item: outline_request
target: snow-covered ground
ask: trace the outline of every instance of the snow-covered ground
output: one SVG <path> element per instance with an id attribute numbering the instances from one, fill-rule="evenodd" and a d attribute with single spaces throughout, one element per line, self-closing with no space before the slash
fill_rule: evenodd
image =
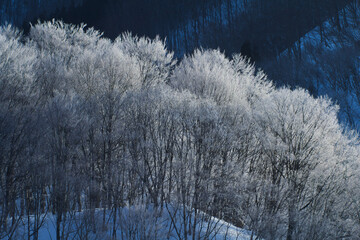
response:
<path id="1" fill-rule="evenodd" d="M 194 223 L 194 214 L 187 211 L 183 212 L 181 208 L 176 208 L 169 206 L 163 207 L 162 211 L 156 211 L 151 207 L 138 206 L 136 207 L 126 207 L 118 210 L 115 225 L 114 222 L 114 212 L 110 210 L 105 210 L 98 209 L 93 212 L 87 211 L 68 213 L 61 226 L 61 232 L 66 239 L 139 239 L 192 239 L 192 227 L 188 226 L 184 227 L 183 220 L 184 215 L 188 222 L 190 216 L 193 216 L 190 222 Z M 239 228 L 222 220 L 207 215 L 199 212 L 197 215 L 196 234 L 195 232 L 196 239 L 231 240 L 247 240 L 253 237 L 251 232 L 247 230 Z M 42 225 L 38 232 L 39 240 L 56 239 L 56 216 L 51 214 L 41 216 L 44 220 Z M 17 229 L 13 236 L 13 239 L 27 239 L 29 231 L 28 218 L 26 217 L 20 221 Z M 34 234 L 33 228 L 34 216 L 30 217 L 30 235 Z M 187 237 L 184 236 L 184 228 L 187 233 Z M 105 225 L 103 224 L 105 219 Z"/>

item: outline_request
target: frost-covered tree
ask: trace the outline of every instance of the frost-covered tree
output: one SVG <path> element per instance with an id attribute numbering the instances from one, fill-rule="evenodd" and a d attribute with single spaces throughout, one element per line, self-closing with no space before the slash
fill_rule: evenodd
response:
<path id="1" fill-rule="evenodd" d="M 27 37 L 10 27 L 0 28 L 0 104 L 0 221 L 0 237 L 15 238 L 37 238 L 48 213 L 55 215 L 56 238 L 100 236 L 122 237 L 133 236 L 132 229 L 142 229 L 143 237 L 162 238 L 165 232 L 157 227 L 165 225 L 167 237 L 173 234 L 182 239 L 198 239 L 212 236 L 219 221 L 209 217 L 214 216 L 242 227 L 250 228 L 259 237 L 273 239 L 328 239 L 359 236 L 358 209 L 360 191 L 356 183 L 359 177 L 358 159 L 359 151 L 358 134 L 342 128 L 337 119 L 338 107 L 326 98 L 315 98 L 303 89 L 275 88 L 263 72 L 258 70 L 244 57 L 235 54 L 231 60 L 218 50 L 197 50 L 177 63 L 160 38 L 154 40 L 123 34 L 113 42 L 94 29 L 52 21 L 33 25 Z M 142 215 L 152 222 L 125 222 L 130 213 L 130 209 L 145 209 L 143 213 L 135 211 L 135 219 Z M 170 222 L 164 225 L 161 220 L 165 214 Z M 150 208 L 154 214 L 147 214 Z"/>
<path id="2" fill-rule="evenodd" d="M 173 58 L 173 53 L 168 51 L 163 40 L 162 42 L 158 36 L 154 40 L 144 37 L 140 38 L 129 33 L 125 33 L 117 38 L 115 41 L 115 45 L 121 49 L 124 53 L 130 56 L 135 58 L 140 71 L 141 83 L 143 87 L 153 86 L 159 83 L 167 82 L 172 69 L 176 62 Z"/>
<path id="3" fill-rule="evenodd" d="M 337 119 L 337 108 L 326 98 L 313 99 L 306 91 L 298 89 L 292 91 L 288 89 L 278 89 L 267 98 L 256 109 L 255 118 L 260 130 L 257 134 L 262 147 L 263 157 L 259 162 L 260 172 L 275 188 L 280 187 L 284 189 L 275 191 L 279 194 L 276 199 L 269 199 L 270 203 L 269 210 L 273 210 L 280 207 L 286 206 L 287 225 L 285 234 L 287 239 L 293 239 L 300 234 L 303 224 L 300 217 L 322 192 L 323 188 L 329 184 L 335 168 L 345 174 L 345 170 L 336 168 L 345 160 L 338 150 L 338 144 L 344 140 L 341 129 Z M 324 178 L 330 181 L 324 183 Z"/>
<path id="4" fill-rule="evenodd" d="M 77 66 L 73 66 L 73 61 L 81 61 L 77 58 L 83 56 L 85 49 L 94 49 L 100 39 L 101 33 L 91 28 L 85 29 L 86 25 L 77 26 L 53 20 L 48 22 L 39 23 L 31 27 L 29 36 L 39 52 L 39 60 L 37 64 L 36 78 L 42 98 L 54 97 L 57 92 L 66 93 L 74 89 L 72 69 Z"/>
<path id="5" fill-rule="evenodd" d="M 21 42 L 24 36 L 18 31 L 10 26 L 0 27 L 0 55 L 1 59 L 0 66 L 0 143 L 0 170 L 1 174 L 0 187 L 1 204 L 0 227 L 1 236 L 10 237 L 20 215 L 20 210 L 15 204 L 22 190 L 21 182 L 25 180 L 21 172 L 22 162 L 26 160 L 25 154 L 32 149 L 26 149 L 32 145 L 27 143 L 27 139 L 31 139 L 33 123 L 32 114 L 37 100 L 36 96 L 37 92 L 34 83 L 34 63 L 36 59 L 36 53 L 32 47 L 24 46 Z M 8 225 L 8 217 L 11 217 L 12 221 Z"/>

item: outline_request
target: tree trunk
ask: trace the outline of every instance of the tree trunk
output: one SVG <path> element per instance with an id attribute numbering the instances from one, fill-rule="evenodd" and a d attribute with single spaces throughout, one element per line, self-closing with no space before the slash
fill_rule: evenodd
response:
<path id="1" fill-rule="evenodd" d="M 290 240 L 294 239 L 293 238 L 293 234 L 295 229 L 296 223 L 296 215 L 295 202 L 294 197 L 292 192 L 289 202 L 290 200 L 288 207 L 288 221 L 287 238 L 285 239 Z"/>

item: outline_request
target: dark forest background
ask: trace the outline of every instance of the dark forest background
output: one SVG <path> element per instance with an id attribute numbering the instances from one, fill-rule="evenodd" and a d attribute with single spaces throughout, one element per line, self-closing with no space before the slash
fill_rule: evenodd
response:
<path id="1" fill-rule="evenodd" d="M 77 24 L 84 23 L 102 31 L 105 36 L 113 39 L 126 30 L 140 36 L 147 36 L 152 38 L 157 35 L 167 39 L 168 47 L 180 57 L 185 53 L 189 53 L 199 46 L 206 48 L 219 48 L 229 55 L 235 52 L 241 52 L 259 63 L 275 57 L 282 51 L 290 46 L 308 31 L 322 23 L 325 19 L 335 16 L 350 0 L 344 0 L 256 0 L 122 0 L 72 0 L 54 1 L 24 0 L 18 1 L 2 0 L 1 7 L 1 23 L 9 22 L 27 31 L 30 27 L 29 22 L 35 23 L 39 20 L 61 19 L 66 22 Z"/>

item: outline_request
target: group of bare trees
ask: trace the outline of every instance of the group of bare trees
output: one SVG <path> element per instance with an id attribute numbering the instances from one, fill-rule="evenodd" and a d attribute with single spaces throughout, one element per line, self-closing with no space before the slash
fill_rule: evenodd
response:
<path id="1" fill-rule="evenodd" d="M 238 54 L 230 60 L 217 50 L 198 50 L 177 63 L 160 39 L 137 38 L 129 34 L 123 34 L 114 41 L 104 38 L 95 30 L 54 21 L 41 23 L 32 27 L 29 36 L 24 36 L 12 27 L 1 27 L 0 35 L 0 239 L 37 239 L 48 218 L 53 218 L 56 229 L 56 239 L 66 239 L 70 236 L 80 239 L 88 239 L 95 236 L 103 240 L 105 232 L 114 239 L 195 239 L 209 237 L 212 230 L 210 223 L 213 216 L 252 230 L 257 236 L 267 239 L 332 239 L 344 237 L 359 238 L 359 200 L 360 190 L 357 185 L 360 175 L 358 167 L 359 152 L 358 135 L 342 128 L 337 119 L 338 108 L 328 99 L 311 97 L 309 93 L 301 89 L 275 89 L 264 74 Z M 169 219 L 166 224 L 157 219 L 166 213 Z M 202 226 L 207 229 L 204 236 L 199 230 Z"/>

